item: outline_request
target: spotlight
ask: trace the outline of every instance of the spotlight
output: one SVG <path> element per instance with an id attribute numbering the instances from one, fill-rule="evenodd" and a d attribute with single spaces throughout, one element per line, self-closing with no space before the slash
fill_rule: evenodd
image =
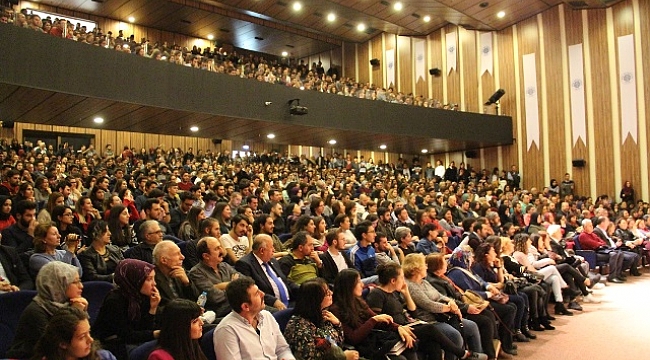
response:
<path id="1" fill-rule="evenodd" d="M 198 132 L 199 131 L 199 127 L 197 126 L 192 126 L 191 128 L 190 126 L 190 131 L 194 132 Z"/>
<path id="2" fill-rule="evenodd" d="M 265 106 L 269 106 L 273 104 L 272 103 L 271 101 L 265 101 L 264 104 Z"/>
<path id="3" fill-rule="evenodd" d="M 505 93 L 505 90 L 501 89 L 498 89 L 489 99 L 485 104 L 485 105 L 489 105 L 496 104 Z"/>

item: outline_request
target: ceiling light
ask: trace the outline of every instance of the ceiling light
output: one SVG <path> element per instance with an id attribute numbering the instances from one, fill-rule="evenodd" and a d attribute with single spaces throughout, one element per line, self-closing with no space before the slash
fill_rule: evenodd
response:
<path id="1" fill-rule="evenodd" d="M 337 143 L 336 140 L 332 139 L 327 142 L 331 145 L 335 145 Z"/>
<path id="2" fill-rule="evenodd" d="M 423 21 L 425 22 L 429 22 L 431 19 L 431 17 L 427 15 L 423 17 Z"/>
<path id="3" fill-rule="evenodd" d="M 298 11 L 302 9 L 302 4 L 299 2 L 294 2 L 292 8 L 293 6 L 293 10 Z"/>
<path id="4" fill-rule="evenodd" d="M 400 2 L 396 2 L 393 7 L 394 7 L 395 10 L 398 11 L 402 10 L 403 6 L 404 5 Z"/>
<path id="5" fill-rule="evenodd" d="M 332 22 L 336 20 L 336 15 L 333 13 L 329 13 L 327 16 L 327 20 L 330 22 Z"/>
<path id="6" fill-rule="evenodd" d="M 193 132 L 198 132 L 199 130 L 200 129 L 196 126 L 192 126 L 191 128 L 190 126 L 190 130 Z"/>
<path id="7" fill-rule="evenodd" d="M 304 86 L 299 86 L 301 87 L 298 89 L 303 90 L 305 89 Z"/>
<path id="8" fill-rule="evenodd" d="M 250 148 L 250 146 L 248 145 L 243 145 L 242 148 L 244 150 L 249 150 Z"/>
<path id="9" fill-rule="evenodd" d="M 281 54 L 283 58 L 284 57 L 288 56 L 288 52 L 287 51 L 283 51 Z"/>
<path id="10" fill-rule="evenodd" d="M 501 18 L 505 17 L 505 13 L 504 11 L 500 11 L 497 13 L 497 17 L 500 18 Z"/>
<path id="11" fill-rule="evenodd" d="M 275 135 L 271 133 L 272 134 L 268 134 L 267 137 L 267 138 L 272 139 L 276 138 L 275 137 Z"/>
<path id="12" fill-rule="evenodd" d="M 426 149 L 422 149 L 421 152 L 424 153 L 428 153 L 428 150 Z"/>
<path id="13" fill-rule="evenodd" d="M 97 117 L 92 120 L 95 122 L 95 123 L 100 124 L 104 122 L 104 119 L 100 117 Z"/>
<path id="14" fill-rule="evenodd" d="M 383 144 L 378 147 L 382 150 L 384 150 L 388 147 L 384 144 Z"/>
<path id="15" fill-rule="evenodd" d="M 128 17 L 128 21 L 131 23 L 134 23 L 135 22 L 135 18 L 133 16 L 129 16 L 131 17 Z"/>
<path id="16" fill-rule="evenodd" d="M 214 39 L 214 35 L 210 34 L 207 36 L 208 40 L 213 40 Z"/>
<path id="17" fill-rule="evenodd" d="M 366 30 L 366 25 L 362 23 L 359 23 L 357 26 L 357 30 L 362 32 Z"/>

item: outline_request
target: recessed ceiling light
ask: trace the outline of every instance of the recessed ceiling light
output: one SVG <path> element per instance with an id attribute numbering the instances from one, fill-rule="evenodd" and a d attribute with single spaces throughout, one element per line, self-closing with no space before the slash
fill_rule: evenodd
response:
<path id="1" fill-rule="evenodd" d="M 378 147 L 383 150 L 384 150 L 388 147 L 384 144 L 383 144 Z"/>
<path id="2" fill-rule="evenodd" d="M 129 16 L 131 17 L 128 17 L 128 21 L 131 23 L 135 22 L 135 18 L 133 16 Z"/>
<path id="3" fill-rule="evenodd" d="M 501 18 L 505 17 L 505 13 L 504 11 L 500 11 L 497 13 L 497 17 L 500 18 Z"/>
<path id="4" fill-rule="evenodd" d="M 403 6 L 403 4 L 401 2 L 397 2 L 393 4 L 395 5 L 393 6 L 396 11 L 398 11 L 402 10 Z"/>
<path id="5" fill-rule="evenodd" d="M 267 138 L 272 139 L 276 138 L 275 137 L 275 135 L 271 133 L 272 134 L 268 134 L 267 137 Z"/>
<path id="6" fill-rule="evenodd" d="M 242 148 L 244 150 L 249 150 L 250 148 L 250 146 L 248 145 L 243 145 Z"/>
<path id="7" fill-rule="evenodd" d="M 362 23 L 359 23 L 357 26 L 357 30 L 360 31 L 365 31 L 366 29 L 366 25 Z"/>
<path id="8" fill-rule="evenodd" d="M 92 120 L 95 122 L 95 123 L 100 124 L 104 122 L 104 119 L 100 117 L 97 117 Z"/>
<path id="9" fill-rule="evenodd" d="M 287 51 L 283 51 L 281 54 L 283 58 L 284 57 L 288 56 L 288 52 Z"/>
<path id="10" fill-rule="evenodd" d="M 304 86 L 299 86 L 301 87 L 298 89 L 303 90 L 305 89 Z"/>
<path id="11" fill-rule="evenodd" d="M 213 40 L 214 39 L 214 35 L 210 34 L 207 36 L 208 40 Z"/>
<path id="12" fill-rule="evenodd" d="M 423 21 L 425 22 L 429 22 L 431 19 L 431 17 L 427 15 L 423 17 Z"/>
<path id="13" fill-rule="evenodd" d="M 428 150 L 426 149 L 422 149 L 421 152 L 424 153 L 428 153 Z"/>
<path id="14" fill-rule="evenodd" d="M 337 143 L 336 140 L 332 139 L 327 142 L 331 145 L 335 145 Z"/>
<path id="15" fill-rule="evenodd" d="M 329 13 L 327 16 L 327 20 L 330 22 L 332 22 L 336 20 L 336 15 L 333 13 Z"/>
<path id="16" fill-rule="evenodd" d="M 193 132 L 198 132 L 199 130 L 200 129 L 196 126 L 192 126 L 191 128 L 190 126 L 190 130 Z"/>
<path id="17" fill-rule="evenodd" d="M 292 10 L 298 11 L 302 9 L 302 4 L 299 2 L 294 2 L 292 8 L 294 9 Z"/>

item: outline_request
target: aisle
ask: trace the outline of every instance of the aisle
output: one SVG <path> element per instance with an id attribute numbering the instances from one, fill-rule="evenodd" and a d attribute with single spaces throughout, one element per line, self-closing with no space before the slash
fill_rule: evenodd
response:
<path id="1" fill-rule="evenodd" d="M 533 332 L 539 337 L 529 343 L 518 343 L 520 354 L 513 359 L 540 360 L 619 360 L 650 359 L 650 313 L 646 304 L 650 301 L 650 275 L 647 270 L 642 270 L 643 277 L 629 277 L 625 284 L 611 284 L 593 293 L 602 302 L 598 304 L 582 304 L 584 312 L 574 311 L 574 316 L 557 316 L 557 320 L 553 321 L 556 331 Z"/>

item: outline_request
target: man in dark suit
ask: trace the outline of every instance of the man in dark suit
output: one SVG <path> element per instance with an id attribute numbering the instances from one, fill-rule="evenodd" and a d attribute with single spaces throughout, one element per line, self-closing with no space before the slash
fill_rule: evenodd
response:
<path id="1" fill-rule="evenodd" d="M 265 304 L 278 310 L 282 310 L 288 307 L 289 304 L 293 303 L 299 286 L 286 278 L 274 256 L 273 240 L 269 235 L 263 234 L 258 234 L 253 241 L 252 251 L 241 258 L 235 264 L 235 269 L 242 274 L 252 278 L 255 282 L 259 289 L 265 293 L 264 300 Z"/>
<path id="2" fill-rule="evenodd" d="M 599 216 L 594 222 L 594 233 L 612 249 L 620 251 L 624 259 L 623 262 L 622 272 L 629 269 L 631 275 L 636 276 L 642 276 L 638 269 L 640 260 L 640 256 L 633 252 L 624 250 L 624 244 L 621 239 L 614 237 L 610 237 L 607 232 L 610 222 L 609 218 L 605 216 Z M 623 277 L 625 277 L 622 273 Z"/>
<path id="3" fill-rule="evenodd" d="M 32 280 L 15 250 L 11 247 L 0 245 L 0 293 L 5 292 L 10 292 L 22 290 L 34 290 L 34 284 Z M 2 275 L 4 271 L 4 276 Z"/>
<path id="4" fill-rule="evenodd" d="M 333 284 L 335 279 L 339 272 L 345 269 L 354 267 L 349 258 L 344 254 L 346 242 L 344 234 L 340 229 L 332 229 L 326 235 L 326 241 L 328 245 L 328 250 L 319 255 L 323 264 L 321 271 L 321 277 L 325 279 L 329 284 Z"/>

